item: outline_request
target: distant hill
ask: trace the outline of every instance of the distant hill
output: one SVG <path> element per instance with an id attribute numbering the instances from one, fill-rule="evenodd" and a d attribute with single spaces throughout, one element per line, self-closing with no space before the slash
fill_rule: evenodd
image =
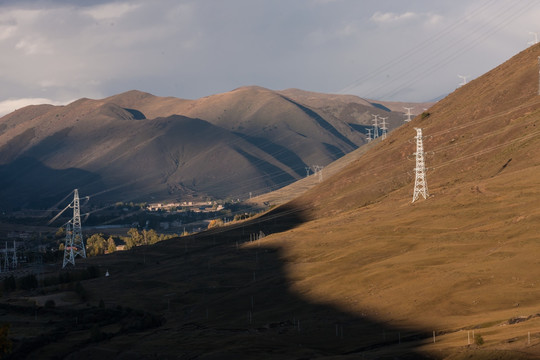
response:
<path id="1" fill-rule="evenodd" d="M 103 202 L 118 201 L 167 201 L 194 197 L 245 198 L 251 193 L 260 194 L 289 184 L 305 176 L 307 167 L 314 165 L 324 166 L 366 143 L 365 130 L 371 123 L 372 113 L 387 117 L 388 129 L 392 130 L 404 122 L 402 113 L 383 110 L 358 97 L 311 93 L 298 90 L 274 91 L 258 87 L 244 87 L 232 91 L 195 100 L 161 97 L 138 91 L 131 91 L 99 100 L 81 99 L 65 106 L 40 105 L 26 107 L 0 118 L 0 205 L 3 209 L 46 206 L 78 187 L 82 195 L 102 194 L 96 199 Z"/>

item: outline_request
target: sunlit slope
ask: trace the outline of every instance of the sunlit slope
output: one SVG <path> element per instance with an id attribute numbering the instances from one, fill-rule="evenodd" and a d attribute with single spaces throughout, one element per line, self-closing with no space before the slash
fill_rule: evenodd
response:
<path id="1" fill-rule="evenodd" d="M 432 330 L 454 330 L 489 323 L 493 325 L 485 336 L 488 345 L 498 346 L 516 335 L 497 325 L 515 316 L 533 316 L 527 324 L 534 324 L 530 331 L 540 332 L 540 320 L 534 316 L 540 312 L 540 244 L 538 239 L 540 219 L 540 97 L 538 93 L 538 59 L 540 47 L 534 45 L 495 69 L 457 90 L 409 124 L 398 129 L 346 169 L 293 201 L 289 206 L 313 219 L 293 231 L 272 237 L 273 243 L 283 247 L 288 255 L 288 273 L 294 281 L 293 288 L 306 297 L 321 302 L 329 302 L 349 311 L 396 324 L 412 324 Z M 414 182 L 415 127 L 422 128 L 426 153 L 427 179 L 430 197 L 411 204 Z M 527 351 L 539 352 L 538 345 Z M 520 336 L 526 335 L 528 331 L 523 329 Z"/>

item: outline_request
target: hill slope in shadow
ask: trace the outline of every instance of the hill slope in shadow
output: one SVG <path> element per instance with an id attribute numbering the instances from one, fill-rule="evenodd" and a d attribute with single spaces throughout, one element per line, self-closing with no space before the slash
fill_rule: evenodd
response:
<path id="1" fill-rule="evenodd" d="M 333 106 L 333 112 L 323 111 L 302 103 L 301 97 L 257 87 L 244 87 L 225 93 L 194 100 L 159 97 L 137 91 L 131 91 L 100 100 L 80 99 L 66 106 L 39 105 L 26 107 L 0 118 L 0 164 L 13 167 L 20 158 L 30 158 L 52 169 L 63 170 L 72 168 L 91 173 L 103 180 L 99 189 L 85 177 L 72 177 L 69 183 L 60 178 L 55 186 L 70 190 L 75 182 L 82 191 L 88 189 L 102 194 L 99 201 L 173 201 L 192 197 L 247 198 L 249 193 L 261 194 L 284 186 L 304 177 L 306 168 L 315 164 L 323 166 L 354 150 L 365 143 L 365 127 L 373 113 L 386 114 L 390 130 L 402 122 L 402 114 L 381 110 L 360 98 L 319 94 L 326 107 Z M 46 203 L 46 200 L 30 201 L 31 194 L 24 191 L 16 181 L 5 185 L 4 193 L 18 192 L 23 203 Z M 57 191 L 45 186 L 53 181 L 48 179 L 41 184 L 36 184 L 38 192 L 49 193 Z M 28 177 L 32 174 L 19 167 L 16 177 Z M 12 203 L 5 203 L 8 209 L 19 205 Z"/>

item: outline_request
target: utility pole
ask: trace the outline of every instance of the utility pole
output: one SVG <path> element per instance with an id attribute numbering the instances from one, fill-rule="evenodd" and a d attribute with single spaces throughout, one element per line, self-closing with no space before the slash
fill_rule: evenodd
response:
<path id="1" fill-rule="evenodd" d="M 412 114 L 411 111 L 413 108 L 409 108 L 405 107 L 403 108 L 407 110 L 407 114 L 404 114 L 408 117 L 407 118 L 405 121 L 405 122 L 409 122 L 413 119 L 411 119 Z"/>
<path id="2" fill-rule="evenodd" d="M 386 122 L 385 122 L 388 117 L 381 117 L 382 122 L 381 126 L 382 134 L 382 139 L 385 140 L 387 135 L 387 132 L 388 128 L 386 126 Z"/>
<path id="3" fill-rule="evenodd" d="M 374 119 L 372 119 L 373 123 L 373 130 L 374 134 L 373 135 L 373 139 L 379 138 L 378 137 L 378 131 L 379 133 L 378 126 L 378 115 L 376 114 L 372 114 L 373 117 L 374 115 Z"/>
<path id="4" fill-rule="evenodd" d="M 367 139 L 368 143 L 371 142 L 372 138 L 372 130 L 373 129 L 369 128 L 365 130 L 367 131 L 367 132 L 366 136 L 367 134 Z"/>
<path id="5" fill-rule="evenodd" d="M 415 138 L 417 146 L 416 147 L 416 152 L 414 155 L 416 155 L 415 179 L 414 192 L 412 201 L 413 203 L 418 199 L 421 194 L 426 200 L 428 196 L 428 191 L 425 172 L 425 167 L 423 143 L 422 128 L 415 128 L 417 134 Z"/>

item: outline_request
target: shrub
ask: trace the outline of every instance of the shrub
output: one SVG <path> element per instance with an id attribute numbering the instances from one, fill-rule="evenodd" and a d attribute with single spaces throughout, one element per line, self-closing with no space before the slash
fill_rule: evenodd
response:
<path id="1" fill-rule="evenodd" d="M 484 340 L 482 336 L 479 334 L 475 334 L 474 339 L 474 341 L 476 345 L 480 346 L 484 344 Z"/>
<path id="2" fill-rule="evenodd" d="M 219 227 L 224 225 L 224 223 L 222 219 L 215 219 L 211 220 L 208 226 L 208 230 L 209 229 L 216 227 Z"/>

